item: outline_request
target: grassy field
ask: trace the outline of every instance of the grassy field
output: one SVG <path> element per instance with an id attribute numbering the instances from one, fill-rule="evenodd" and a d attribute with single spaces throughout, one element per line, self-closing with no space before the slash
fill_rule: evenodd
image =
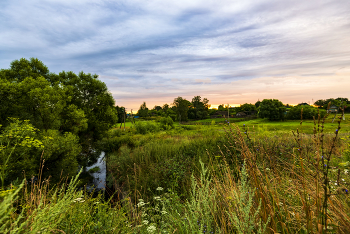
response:
<path id="1" fill-rule="evenodd" d="M 205 120 L 189 125 L 175 123 L 173 127 L 166 130 L 159 128 L 157 122 L 146 121 L 142 133 L 130 123 L 125 130 L 117 128 L 111 130 L 104 140 L 100 142 L 100 147 L 106 151 L 109 174 L 108 182 L 110 187 L 114 187 L 117 193 L 107 202 L 100 197 L 94 197 L 83 191 L 74 190 L 74 180 L 68 187 L 64 184 L 56 189 L 50 189 L 46 183 L 35 183 L 28 190 L 32 196 L 19 197 L 20 204 L 30 204 L 22 209 L 23 214 L 4 212 L 13 206 L 5 206 L 16 200 L 13 196 L 3 199 L 1 207 L 8 207 L 4 210 L 0 210 L 1 217 L 0 230 L 14 230 L 20 226 L 29 228 L 36 233 L 62 232 L 67 233 L 350 233 L 350 201 L 349 197 L 350 181 L 350 115 L 346 115 L 339 128 L 337 120 L 332 123 L 332 118 L 328 117 L 324 124 L 324 131 L 314 131 L 314 121 L 294 121 L 272 122 L 260 119 L 248 120 L 229 125 L 221 123 L 220 120 Z M 210 121 L 211 125 L 200 125 L 206 121 Z"/>

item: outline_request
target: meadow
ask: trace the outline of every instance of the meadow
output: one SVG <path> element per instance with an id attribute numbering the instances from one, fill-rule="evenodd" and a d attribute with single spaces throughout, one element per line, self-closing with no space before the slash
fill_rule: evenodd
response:
<path id="1" fill-rule="evenodd" d="M 144 121 L 138 126 L 127 122 L 125 131 L 119 125 L 109 131 L 98 146 L 107 153 L 108 187 L 104 193 L 97 194 L 89 193 L 82 189 L 77 189 L 78 177 L 65 181 L 51 188 L 48 180 L 42 179 L 29 184 L 22 184 L 1 195 L 0 222 L 0 232 L 7 233 L 350 233 L 350 201 L 348 192 L 350 180 L 349 172 L 350 162 L 350 114 L 346 114 L 344 120 L 330 116 L 324 119 L 314 120 L 272 122 L 262 119 L 254 119 L 250 120 L 238 119 L 235 124 L 232 118 L 230 125 L 223 119 L 208 119 L 194 122 L 189 125 L 176 123 L 171 127 L 161 128 L 156 121 Z"/>

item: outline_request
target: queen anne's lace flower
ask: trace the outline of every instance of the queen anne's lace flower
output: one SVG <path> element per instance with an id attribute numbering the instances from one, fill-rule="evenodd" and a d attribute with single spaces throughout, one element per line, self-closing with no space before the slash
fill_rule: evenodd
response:
<path id="1" fill-rule="evenodd" d="M 154 225 L 150 225 L 147 229 L 148 233 L 154 233 L 156 231 L 156 227 Z"/>

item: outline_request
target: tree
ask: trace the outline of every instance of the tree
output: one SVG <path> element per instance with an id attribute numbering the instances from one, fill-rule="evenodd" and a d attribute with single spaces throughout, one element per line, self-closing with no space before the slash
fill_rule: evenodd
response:
<path id="1" fill-rule="evenodd" d="M 98 75 L 93 75 L 80 72 L 78 76 L 72 72 L 66 72 L 64 71 L 59 73 L 59 80 L 60 84 L 67 87 L 68 91 L 68 95 L 72 97 L 69 103 L 74 105 L 79 109 L 83 110 L 87 120 L 88 128 L 79 132 L 80 143 L 83 148 L 83 154 L 85 154 L 89 163 L 90 164 L 95 161 L 99 153 L 96 149 L 96 145 L 97 141 L 102 139 L 106 132 L 119 120 L 115 108 L 115 102 L 112 96 L 108 91 L 107 86 L 103 82 L 98 79 Z"/>
<path id="2" fill-rule="evenodd" d="M 218 106 L 218 111 L 227 111 L 227 106 L 226 106 L 223 104 L 222 104 Z"/>
<path id="3" fill-rule="evenodd" d="M 177 97 L 179 98 L 175 98 L 173 104 L 176 108 L 175 111 L 177 115 L 177 120 L 178 118 L 179 122 L 183 121 L 187 121 L 188 119 L 188 111 L 191 104 L 188 100 L 181 98 L 183 97 Z"/>
<path id="4" fill-rule="evenodd" d="M 326 100 L 321 99 L 314 102 L 314 104 L 315 106 L 322 107 L 325 105 L 326 105 Z"/>
<path id="5" fill-rule="evenodd" d="M 276 99 L 264 99 L 261 103 L 259 107 L 259 109 L 258 116 L 261 118 L 267 118 L 270 120 L 283 120 L 285 115 L 285 107 L 283 104 L 283 103 Z"/>
<path id="6" fill-rule="evenodd" d="M 71 144 L 65 141 L 66 138 L 75 143 L 78 142 L 78 146 L 74 146 L 72 153 L 57 150 L 50 155 L 46 150 L 43 156 L 46 160 L 46 166 L 59 170 L 63 169 L 71 173 L 77 171 L 74 169 L 69 169 L 71 165 L 80 165 L 85 166 L 94 162 L 99 153 L 97 149 L 97 143 L 102 137 L 117 121 L 117 113 L 114 107 L 115 103 L 105 84 L 98 79 L 98 75 L 85 74 L 81 71 L 78 76 L 72 72 L 62 72 L 58 74 L 50 73 L 48 69 L 40 60 L 32 58 L 29 61 L 23 58 L 12 62 L 9 69 L 1 69 L 0 72 L 0 122 L 5 128 L 12 123 L 7 118 L 14 117 L 23 120 L 29 120 L 32 125 L 40 131 L 40 137 L 46 136 L 55 139 L 55 143 L 60 143 L 61 147 Z M 27 156 L 35 158 L 34 151 Z M 65 160 L 71 164 L 60 167 L 66 163 L 61 160 Z M 60 174 L 61 171 L 56 171 L 52 170 L 49 172 Z M 65 159 L 69 154 L 73 161 Z M 75 159 L 79 164 L 73 163 Z M 50 165 L 49 156 L 52 160 Z M 57 153 L 59 156 L 53 156 Z"/>
<path id="7" fill-rule="evenodd" d="M 258 100 L 254 105 L 257 107 L 255 108 L 259 108 L 259 107 L 261 103 L 262 102 Z"/>
<path id="8" fill-rule="evenodd" d="M 302 119 L 313 119 L 313 117 L 318 118 L 318 108 L 317 108 L 310 106 L 304 106 L 298 105 L 300 106 L 291 107 L 288 112 L 286 116 L 287 119 L 296 120 L 300 120 L 301 118 L 301 110 L 302 112 Z M 319 110 L 319 112 L 322 119 L 326 113 L 326 111 L 322 109 L 323 110 Z"/>
<path id="9" fill-rule="evenodd" d="M 208 110 L 210 106 L 209 104 L 209 100 L 206 98 L 202 99 L 204 100 L 202 101 L 200 96 L 195 96 L 192 100 L 188 115 L 193 119 L 202 119 L 208 116 Z"/>
<path id="10" fill-rule="evenodd" d="M 246 103 L 244 104 L 239 107 L 237 107 L 237 111 L 239 112 L 250 111 L 248 112 L 252 111 L 256 111 L 257 109 L 255 105 Z"/>
<path id="11" fill-rule="evenodd" d="M 157 111 L 163 110 L 162 109 L 162 107 L 160 106 L 155 105 L 153 109 Z"/>
<path id="12" fill-rule="evenodd" d="M 124 118 L 126 118 L 126 114 L 125 107 L 119 107 L 118 104 L 115 108 L 117 112 L 118 118 L 118 123 L 122 123 L 124 122 Z"/>
<path id="13" fill-rule="evenodd" d="M 145 102 L 143 102 L 143 103 L 140 107 L 138 111 L 137 115 L 141 117 L 147 117 L 148 115 L 148 109 Z"/>

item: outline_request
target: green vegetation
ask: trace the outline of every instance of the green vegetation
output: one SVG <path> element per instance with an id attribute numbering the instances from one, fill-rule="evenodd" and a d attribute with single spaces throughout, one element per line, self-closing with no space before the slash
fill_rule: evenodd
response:
<path id="1" fill-rule="evenodd" d="M 258 114 L 260 118 L 266 118 L 270 120 L 271 121 L 279 120 L 283 120 L 285 117 L 285 109 L 286 109 L 282 102 L 276 99 L 265 99 L 260 103 L 259 107 L 259 111 Z"/>
<path id="2" fill-rule="evenodd" d="M 10 68 L 0 70 L 0 125 L 2 125 L 1 133 L 1 175 L 3 184 L 8 185 L 17 178 L 22 179 L 24 174 L 27 179 L 37 175 L 41 160 L 45 160 L 45 166 L 42 173 L 45 178 L 51 177 L 52 181 L 57 182 L 63 177 L 76 174 L 79 166 L 86 166 L 94 162 L 99 154 L 96 144 L 117 121 L 117 115 L 114 107 L 115 103 L 105 84 L 98 80 L 98 76 L 80 72 L 78 76 L 72 72 L 63 71 L 58 74 L 50 73 L 48 69 L 40 60 L 32 58 L 28 60 L 23 58 L 12 62 Z M 13 153 L 11 149 L 16 149 Z"/>
<path id="3" fill-rule="evenodd" d="M 7 192 L 2 201 L 1 208 L 12 212 L 2 212 L 2 230 L 10 230 L 14 233 L 31 228 L 36 234 L 39 230 L 44 233 L 56 231 L 71 233 L 79 230 L 83 233 L 256 233 L 348 233 L 350 221 L 349 177 L 350 133 L 341 131 L 349 128 L 348 114 L 340 131 L 337 122 L 335 128 L 330 117 L 325 119 L 324 128 L 321 120 L 314 125 L 315 131 L 307 134 L 309 122 L 291 121 L 288 125 L 280 124 L 285 122 L 272 122 L 268 124 L 267 120 L 252 120 L 232 126 L 218 124 L 210 125 L 183 125 L 174 124 L 174 128 L 151 133 L 139 134 L 135 128 L 129 128 L 125 131 L 118 129 L 111 130 L 103 141 L 104 146 L 110 144 L 108 154 L 108 168 L 111 172 L 109 180 L 110 186 L 115 186 L 117 192 L 111 200 L 104 201 L 101 196 L 95 198 L 85 192 L 74 190 L 77 181 L 73 179 L 69 186 L 64 184 L 50 190 L 46 181 L 40 184 L 36 181 L 30 189 L 32 196 L 22 195 L 17 197 L 18 204 L 27 204 L 24 208 L 16 208 L 15 197 L 16 188 Z M 290 126 L 298 129 L 294 135 L 287 130 Z M 267 127 L 255 127 L 265 124 Z M 21 212 L 12 213 L 17 209 Z"/>

